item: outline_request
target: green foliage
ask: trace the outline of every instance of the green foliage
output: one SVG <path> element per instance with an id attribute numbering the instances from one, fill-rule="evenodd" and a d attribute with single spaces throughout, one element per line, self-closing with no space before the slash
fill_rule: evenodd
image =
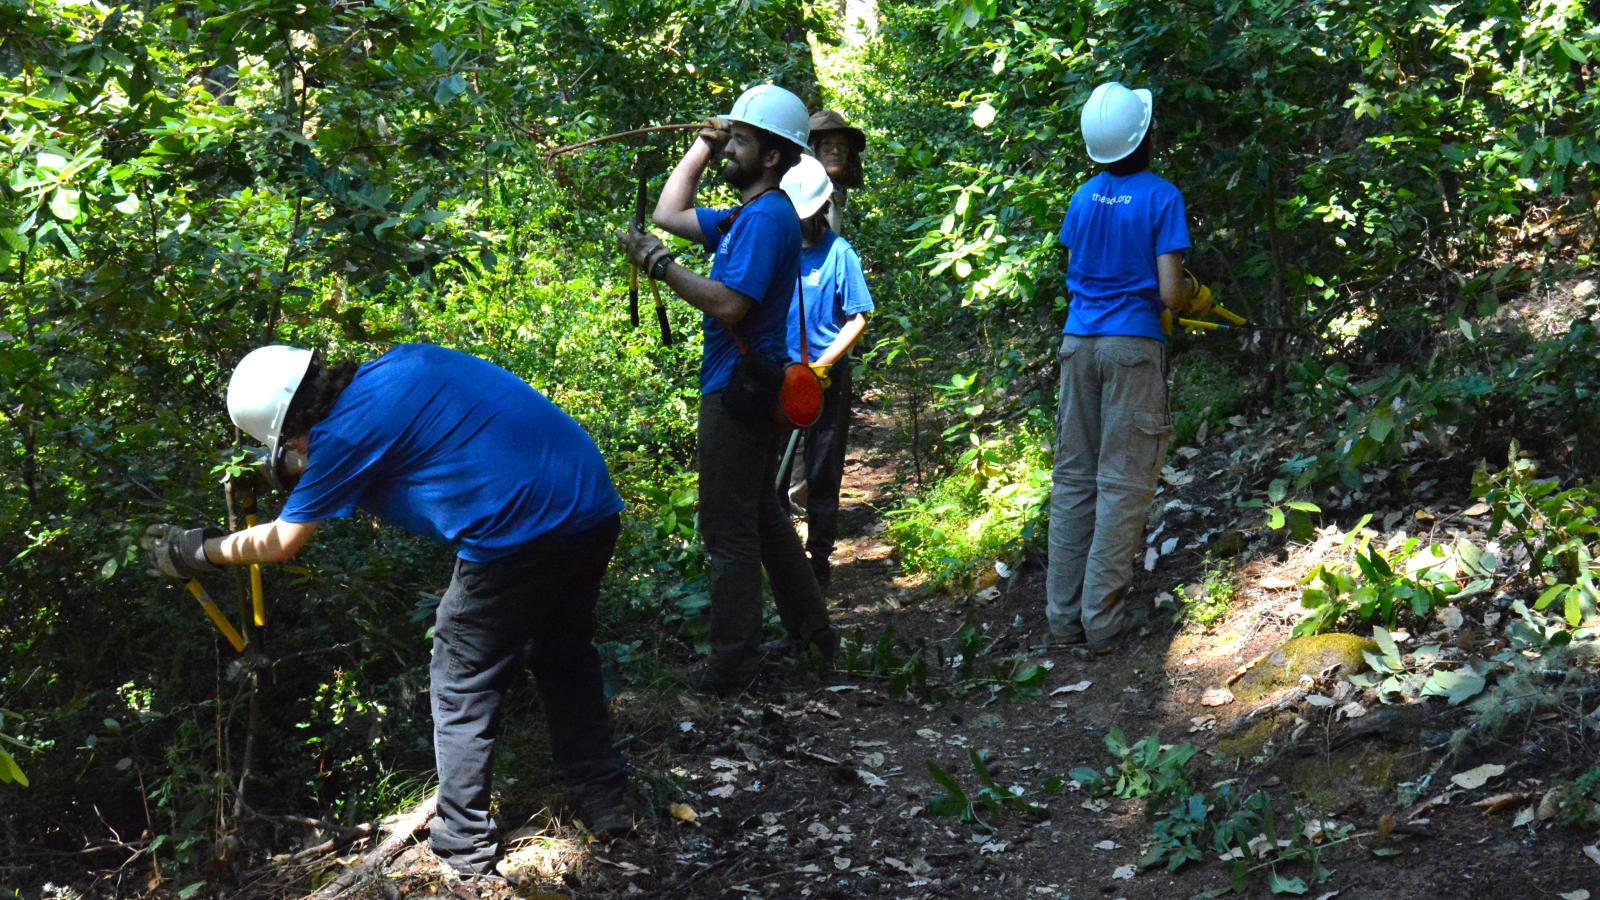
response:
<path id="1" fill-rule="evenodd" d="M 1521 550 L 1529 576 L 1542 588 L 1534 607 L 1540 610 L 1555 605 L 1570 626 L 1576 627 L 1596 615 L 1600 566 L 1596 566 L 1595 555 L 1600 548 L 1600 528 L 1594 521 L 1600 506 L 1600 485 L 1583 483 L 1563 490 L 1555 479 L 1539 479 L 1533 461 L 1522 457 L 1513 441 L 1507 467 L 1494 475 L 1480 469 L 1474 475 L 1473 495 L 1482 499 L 1491 507 L 1490 534 Z"/>
<path id="2" fill-rule="evenodd" d="M 1595 766 L 1577 778 L 1557 788 L 1556 820 L 1565 826 L 1584 832 L 1600 830 L 1600 766 Z"/>
<path id="3" fill-rule="evenodd" d="M 845 634 L 837 662 L 840 670 L 859 677 L 869 677 L 886 680 L 888 693 L 894 697 L 914 696 L 922 701 L 944 701 L 987 690 L 987 702 L 1038 696 L 1048 672 L 1048 666 L 1019 657 L 987 659 L 992 643 L 985 635 L 986 626 L 979 626 L 970 615 L 951 637 L 934 642 L 921 637 L 911 646 L 897 639 L 891 626 L 873 642 L 860 630 Z"/>
<path id="4" fill-rule="evenodd" d="M 1120 731 L 1112 728 L 1104 742 L 1116 762 L 1102 772 L 1087 768 L 1074 769 L 1069 776 L 1090 793 L 1129 799 L 1149 799 L 1146 808 L 1152 819 L 1152 845 L 1140 862 L 1142 868 L 1166 867 L 1171 872 L 1203 858 L 1208 849 L 1217 855 L 1228 871 L 1231 890 L 1242 893 L 1248 889 L 1252 872 L 1269 869 L 1269 888 L 1273 894 L 1297 894 L 1306 892 L 1304 879 L 1280 875 L 1277 866 L 1304 861 L 1315 883 L 1325 882 L 1333 875 L 1320 861 L 1328 844 L 1350 839 L 1355 830 L 1347 825 L 1332 831 L 1321 822 L 1307 823 L 1296 809 L 1291 828 L 1281 833 L 1271 797 L 1261 790 L 1240 801 L 1230 785 L 1221 785 L 1213 796 L 1197 789 L 1186 770 L 1197 751 L 1193 744 L 1185 743 L 1169 748 L 1161 746 L 1158 735 L 1151 735 L 1130 746 Z"/>
<path id="5" fill-rule="evenodd" d="M 1174 429 L 1173 446 L 1182 446 L 1198 442 L 1201 436 L 1218 434 L 1230 416 L 1235 414 L 1248 394 L 1251 386 L 1238 362 L 1222 353 L 1201 348 L 1196 348 L 1175 356 L 1171 365 L 1171 405 Z"/>
<path id="6" fill-rule="evenodd" d="M 1437 645 L 1421 645 L 1409 654 L 1402 654 L 1390 632 L 1381 626 L 1374 628 L 1373 638 L 1380 652 L 1362 651 L 1371 672 L 1349 676 L 1351 683 L 1361 687 L 1373 689 L 1383 702 L 1396 698 L 1405 703 L 1421 696 L 1438 696 L 1446 698 L 1450 705 L 1458 705 L 1483 691 L 1486 684 L 1484 671 L 1490 667 L 1465 666 L 1453 671 L 1434 668 L 1441 662 L 1441 647 Z"/>
<path id="7" fill-rule="evenodd" d="M 1194 745 L 1186 742 L 1171 748 L 1163 747 L 1158 735 L 1150 735 L 1131 745 L 1119 729 L 1112 728 L 1103 741 L 1106 749 L 1115 759 L 1114 764 L 1101 772 L 1087 768 L 1073 769 L 1068 776 L 1092 793 L 1112 795 L 1124 799 L 1149 798 L 1152 806 L 1159 806 L 1176 796 L 1189 793 L 1193 786 L 1185 769 L 1198 750 Z"/>
<path id="8" fill-rule="evenodd" d="M 928 798 L 927 805 L 928 814 L 938 817 L 955 817 L 961 822 L 993 830 L 990 820 L 1009 809 L 1029 816 L 1042 817 L 1046 811 L 1028 800 L 1029 794 L 1020 787 L 1008 789 L 997 784 L 989 768 L 989 757 L 986 751 L 969 750 L 969 758 L 979 781 L 979 787 L 970 797 L 957 780 L 931 760 L 925 762 L 939 792 Z M 1049 780 L 1037 795 L 1054 796 L 1064 789 L 1064 781 L 1058 777 Z"/>
<path id="9" fill-rule="evenodd" d="M 1348 533 L 1343 544 L 1347 548 L 1359 536 L 1352 563 L 1332 562 L 1321 564 L 1306 577 L 1300 602 L 1310 611 L 1293 629 L 1294 636 L 1314 635 L 1343 623 L 1380 622 L 1392 629 L 1403 612 L 1423 620 L 1440 607 L 1457 603 L 1490 590 L 1498 560 L 1464 537 L 1449 544 L 1423 542 L 1418 536 L 1397 536 L 1397 543 L 1386 550 L 1371 545 L 1364 527 L 1370 515 Z"/>
<path id="10" fill-rule="evenodd" d="M 908 572 L 928 574 L 934 587 L 970 582 L 982 568 L 1007 559 L 1043 539 L 1043 509 L 1047 503 L 1050 485 L 1050 462 L 1043 437 L 1030 429 L 1008 440 L 979 441 L 975 435 L 951 472 L 887 513 L 890 523 L 886 533 L 901 549 L 903 562 Z"/>
<path id="11" fill-rule="evenodd" d="M 1207 558 L 1203 577 L 1196 594 L 1185 593 L 1182 599 L 1182 615 L 1188 620 L 1204 628 L 1209 628 L 1227 617 L 1234 599 L 1236 575 L 1232 566 L 1225 562 Z"/>

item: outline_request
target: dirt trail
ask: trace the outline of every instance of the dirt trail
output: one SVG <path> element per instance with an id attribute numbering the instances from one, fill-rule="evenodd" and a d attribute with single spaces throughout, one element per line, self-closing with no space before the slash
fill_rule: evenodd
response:
<path id="1" fill-rule="evenodd" d="M 676 813 L 643 820 L 636 834 L 607 846 L 561 844 L 572 830 L 549 827 L 518 845 L 514 858 L 552 874 L 543 891 L 524 889 L 522 896 L 606 897 L 1187 898 L 1228 887 L 1214 852 L 1174 873 L 1136 868 L 1152 837 L 1141 802 L 1095 799 L 1080 790 L 1041 796 L 1045 783 L 1081 765 L 1101 769 L 1111 762 L 1102 740 L 1113 726 L 1133 740 L 1157 732 L 1168 745 L 1191 740 L 1202 749 L 1189 768 L 1202 788 L 1230 781 L 1245 792 L 1264 788 L 1283 810 L 1297 804 L 1309 814 L 1374 833 L 1382 816 L 1402 816 L 1393 782 L 1423 772 L 1434 758 L 1420 745 L 1439 736 L 1411 722 L 1348 736 L 1323 720 L 1288 749 L 1258 746 L 1248 761 L 1216 752 L 1232 720 L 1250 710 L 1245 702 L 1210 708 L 1200 698 L 1241 665 L 1282 642 L 1296 615 L 1289 584 L 1302 573 L 1284 556 L 1244 565 L 1233 614 L 1212 633 L 1176 626 L 1167 619 L 1117 654 L 1086 660 L 1049 647 L 1044 627 L 1042 574 L 1035 563 L 1002 584 L 999 596 L 983 603 L 970 593 L 929 596 L 901 577 L 880 516 L 905 481 L 896 423 L 883 409 L 867 408 L 857 421 L 846 471 L 843 516 L 832 596 L 839 625 L 875 640 L 891 625 L 898 636 L 946 639 L 970 615 L 982 630 L 983 664 L 1021 656 L 1050 667 L 1038 696 L 1002 699 L 981 688 L 957 699 L 892 698 L 886 678 L 868 673 L 822 677 L 795 667 L 775 672 L 752 692 L 727 703 L 671 692 L 649 722 L 623 707 L 621 728 L 645 728 L 629 750 L 643 771 L 677 783 L 652 794 L 656 805 L 677 802 Z M 1587 887 L 1600 897 L 1600 874 L 1569 833 L 1511 828 L 1509 811 L 1491 816 L 1469 804 L 1488 790 L 1414 816 L 1383 844 L 1373 835 L 1328 848 L 1322 860 L 1335 874 L 1324 884 L 1309 884 L 1309 897 L 1490 897 L 1515 889 L 1551 896 Z M 972 824 L 928 814 L 928 798 L 937 792 L 929 762 L 947 772 L 973 797 L 981 786 L 970 752 L 981 751 L 998 786 L 1021 789 L 1044 810 L 1041 816 L 1008 809 Z M 1200 553 L 1177 553 L 1154 574 L 1141 571 L 1134 590 L 1155 594 L 1199 577 Z M 1233 509 L 1226 477 L 1200 477 L 1182 491 L 1184 502 L 1201 509 Z M 437 878 L 418 869 L 400 881 L 407 893 L 442 891 Z M 1191 514 L 1186 541 L 1225 525 Z M 1253 875 L 1246 896 L 1270 896 L 1266 869 Z M 1193 464 L 1226 466 L 1226 455 L 1209 448 Z M 1539 771 L 1512 772 L 1501 790 L 1516 791 L 1517 775 L 1539 776 Z M 1282 868 L 1285 876 L 1309 874 L 1298 864 Z M 1167 486 L 1156 505 L 1175 498 Z"/>

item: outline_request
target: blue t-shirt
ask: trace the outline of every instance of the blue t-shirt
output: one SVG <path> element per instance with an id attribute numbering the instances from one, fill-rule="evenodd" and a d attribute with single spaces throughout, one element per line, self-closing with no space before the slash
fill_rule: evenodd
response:
<path id="1" fill-rule="evenodd" d="M 1147 170 L 1121 177 L 1103 171 L 1090 179 L 1074 193 L 1060 232 L 1059 241 L 1071 251 L 1065 283 L 1072 299 L 1063 333 L 1082 336 L 1132 336 L 1166 340 L 1158 320 L 1162 309 L 1156 265 L 1158 255 L 1186 251 L 1190 246 L 1182 194 L 1172 184 Z"/>
<path id="2" fill-rule="evenodd" d="M 736 291 L 753 302 L 745 317 L 730 330 L 708 315 L 703 317 L 703 357 L 700 375 L 702 395 L 725 389 L 740 354 L 735 337 L 742 337 L 750 351 L 780 356 L 785 352 L 788 308 L 795 291 L 801 245 L 799 220 L 786 193 L 773 189 L 737 209 L 695 209 L 706 248 L 715 252 L 709 277 Z M 732 223 L 725 234 L 719 227 L 732 218 Z"/>
<path id="3" fill-rule="evenodd" d="M 857 314 L 871 312 L 875 307 L 866 284 L 858 254 L 848 242 L 831 231 L 825 231 L 821 240 L 811 247 L 801 249 L 801 280 L 804 290 L 804 307 L 808 362 L 815 362 L 833 342 L 845 322 Z M 793 304 L 789 315 L 788 334 L 788 360 L 800 362 L 800 304 Z"/>
<path id="4" fill-rule="evenodd" d="M 280 515 L 285 521 L 304 523 L 347 517 L 359 508 L 412 533 L 459 546 L 458 555 L 469 562 L 491 562 L 510 555 L 540 536 L 580 533 L 619 512 L 623 506 L 597 447 L 578 423 L 514 374 L 475 356 L 431 345 L 400 345 L 359 369 L 326 418 L 311 428 L 307 467 Z"/>

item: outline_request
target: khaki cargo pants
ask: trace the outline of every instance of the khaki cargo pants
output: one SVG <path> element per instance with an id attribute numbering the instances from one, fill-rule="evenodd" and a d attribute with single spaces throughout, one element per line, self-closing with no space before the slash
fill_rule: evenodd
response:
<path id="1" fill-rule="evenodd" d="M 1065 335 L 1059 349 L 1061 373 L 1048 538 L 1047 615 L 1050 632 L 1057 638 L 1103 646 L 1128 629 L 1148 622 L 1148 604 L 1133 610 L 1125 599 L 1135 557 L 1143 544 L 1143 530 L 1172 431 L 1166 379 L 1166 345 L 1155 340 L 1132 337 L 1085 337 Z"/>

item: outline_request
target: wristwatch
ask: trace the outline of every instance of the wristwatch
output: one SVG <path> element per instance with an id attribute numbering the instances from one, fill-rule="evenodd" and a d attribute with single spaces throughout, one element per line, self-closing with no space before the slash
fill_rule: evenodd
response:
<path id="1" fill-rule="evenodd" d="M 662 253 L 650 266 L 648 275 L 653 279 L 660 280 L 663 276 L 668 265 L 675 261 L 672 253 Z"/>

